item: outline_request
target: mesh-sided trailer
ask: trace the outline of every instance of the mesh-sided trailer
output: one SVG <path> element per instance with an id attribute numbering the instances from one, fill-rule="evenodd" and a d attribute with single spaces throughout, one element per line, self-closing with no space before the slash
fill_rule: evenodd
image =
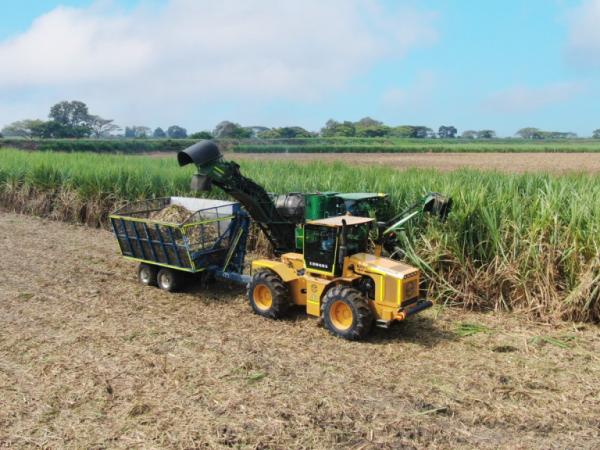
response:
<path id="1" fill-rule="evenodd" d="M 158 285 L 167 290 L 175 290 L 181 278 L 176 272 L 198 273 L 207 271 L 235 281 L 246 281 L 243 272 L 246 242 L 249 224 L 249 217 L 236 202 L 184 197 L 166 197 L 128 203 L 110 215 L 110 221 L 122 254 L 125 258 L 140 262 L 138 273 L 141 282 L 145 284 Z M 165 209 L 171 205 L 177 205 L 189 211 L 189 215 L 180 223 L 169 223 L 152 219 L 152 213 Z"/>

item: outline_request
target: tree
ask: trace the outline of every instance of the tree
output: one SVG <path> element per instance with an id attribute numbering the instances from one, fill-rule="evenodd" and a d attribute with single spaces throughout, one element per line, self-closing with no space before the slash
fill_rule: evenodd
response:
<path id="1" fill-rule="evenodd" d="M 466 139 L 475 139 L 477 136 L 477 131 L 471 130 L 466 130 L 461 134 L 461 138 Z"/>
<path id="2" fill-rule="evenodd" d="M 253 132 L 251 128 L 243 128 L 239 124 L 228 121 L 221 121 L 215 128 L 213 135 L 217 138 L 239 138 L 237 139 L 249 138 L 252 136 Z"/>
<path id="3" fill-rule="evenodd" d="M 423 139 L 424 138 L 433 137 L 433 130 L 427 127 L 423 126 L 413 126 L 412 132 L 410 137 L 415 138 Z"/>
<path id="4" fill-rule="evenodd" d="M 593 133 L 592 137 L 595 139 L 600 139 L 600 129 L 597 129 L 593 131 Z"/>
<path id="5" fill-rule="evenodd" d="M 382 124 L 383 125 L 373 125 L 361 127 L 356 127 L 356 136 L 361 137 L 384 137 L 389 135 L 391 131 L 391 128 L 387 126 Z"/>
<path id="6" fill-rule="evenodd" d="M 167 134 L 169 138 L 176 139 L 182 139 L 187 138 L 187 130 L 181 127 L 176 125 L 171 125 L 167 130 Z"/>
<path id="7" fill-rule="evenodd" d="M 258 137 L 265 139 L 284 139 L 307 138 L 315 137 L 312 133 L 299 126 L 291 126 L 289 127 L 274 128 L 272 129 L 263 131 L 258 134 Z"/>
<path id="8" fill-rule="evenodd" d="M 80 101 L 62 101 L 52 106 L 48 117 L 62 125 L 74 127 L 79 126 L 88 125 L 90 117 L 87 105 Z"/>
<path id="9" fill-rule="evenodd" d="M 25 120 L 17 121 L 5 126 L 2 130 L 3 135 L 7 137 L 24 137 L 29 138 L 36 137 L 34 135 L 36 127 L 37 127 L 44 122 L 38 119 L 31 120 L 30 118 Z"/>
<path id="10" fill-rule="evenodd" d="M 321 135 L 324 137 L 350 137 L 355 136 L 356 132 L 356 128 L 353 122 L 345 121 L 340 123 L 330 118 L 326 123 L 325 127 L 321 129 Z"/>
<path id="11" fill-rule="evenodd" d="M 391 136 L 403 138 L 410 138 L 413 132 L 413 126 L 403 125 L 402 126 L 398 126 L 391 129 L 390 134 Z"/>
<path id="12" fill-rule="evenodd" d="M 252 131 L 252 136 L 250 137 L 259 137 L 265 133 L 269 132 L 270 128 L 262 126 L 251 126 L 246 128 Z"/>
<path id="13" fill-rule="evenodd" d="M 359 120 L 359 121 L 355 122 L 355 126 L 358 128 L 364 128 L 378 126 L 382 126 L 383 122 L 378 121 L 371 118 L 367 116 Z"/>
<path id="14" fill-rule="evenodd" d="M 440 139 L 450 139 L 455 138 L 457 133 L 457 129 L 453 126 L 440 126 L 438 131 L 438 135 Z"/>
<path id="15" fill-rule="evenodd" d="M 117 125 L 113 123 L 114 119 L 104 119 L 99 116 L 95 115 L 91 115 L 88 120 L 88 124 L 93 136 L 97 138 L 109 136 L 112 132 L 122 129 Z"/>
<path id="16" fill-rule="evenodd" d="M 494 130 L 481 130 L 477 132 L 477 138 L 480 139 L 492 139 L 496 137 L 496 134 Z"/>
<path id="17" fill-rule="evenodd" d="M 158 138 L 156 139 L 165 138 L 167 136 L 163 129 L 159 127 L 158 127 L 154 130 L 153 134 L 153 138 Z"/>
<path id="18" fill-rule="evenodd" d="M 531 127 L 527 127 L 521 129 L 516 132 L 516 135 L 519 136 L 524 139 L 535 139 L 537 135 L 538 139 L 540 135 L 540 130 L 537 128 Z"/>
<path id="19" fill-rule="evenodd" d="M 190 139 L 207 140 L 213 139 L 213 135 L 210 132 L 206 131 L 202 131 L 191 134 L 189 137 Z"/>
<path id="20" fill-rule="evenodd" d="M 147 138 L 151 132 L 151 128 L 150 128 L 146 126 L 132 126 L 130 127 L 126 127 L 125 130 L 125 138 Z"/>

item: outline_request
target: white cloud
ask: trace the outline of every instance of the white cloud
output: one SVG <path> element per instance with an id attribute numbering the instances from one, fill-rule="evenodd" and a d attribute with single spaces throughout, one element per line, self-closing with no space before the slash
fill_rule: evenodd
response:
<path id="1" fill-rule="evenodd" d="M 101 2 L 86 8 L 58 8 L 36 19 L 26 32 L 0 43 L 0 58 L 5 69 L 0 72 L 0 102 L 6 105 L 0 109 L 0 121 L 10 111 L 6 98 L 18 99 L 18 92 L 43 91 L 45 96 L 58 99 L 80 97 L 94 109 L 94 100 L 105 110 L 147 117 L 151 116 L 150 108 L 188 108 L 192 105 L 207 107 L 218 102 L 245 100 L 257 102 L 279 99 L 307 102 L 322 100 L 329 92 L 342 89 L 352 78 L 368 70 L 381 58 L 400 58 L 414 47 L 432 43 L 436 38 L 435 15 L 410 8 L 385 8 L 376 0 L 305 0 L 301 2 L 284 2 L 277 0 L 249 0 L 242 2 L 231 0 L 169 0 L 164 6 L 154 10 L 144 4 L 128 13 L 118 11 L 108 2 Z M 46 111 L 50 105 L 40 105 Z"/>
<path id="2" fill-rule="evenodd" d="M 538 87 L 517 86 L 492 94 L 488 99 L 483 102 L 483 108 L 489 111 L 503 113 L 525 113 L 535 111 L 549 106 L 566 102 L 584 92 L 585 88 L 581 83 L 569 82 L 560 82 Z"/>
<path id="3" fill-rule="evenodd" d="M 596 67 L 600 67 L 600 0 L 584 0 L 580 5 L 572 10 L 568 16 L 568 40 L 566 48 L 566 55 L 569 60 L 581 66 Z"/>

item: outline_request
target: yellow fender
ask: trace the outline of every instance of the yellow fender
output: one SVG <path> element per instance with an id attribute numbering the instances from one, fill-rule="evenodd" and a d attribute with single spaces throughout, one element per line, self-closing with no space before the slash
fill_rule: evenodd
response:
<path id="1" fill-rule="evenodd" d="M 291 268 L 287 265 L 279 261 L 276 261 L 260 259 L 252 261 L 252 272 L 254 272 L 263 269 L 267 269 L 271 270 L 277 274 L 283 281 L 287 283 L 295 280 L 299 278 L 295 270 Z"/>

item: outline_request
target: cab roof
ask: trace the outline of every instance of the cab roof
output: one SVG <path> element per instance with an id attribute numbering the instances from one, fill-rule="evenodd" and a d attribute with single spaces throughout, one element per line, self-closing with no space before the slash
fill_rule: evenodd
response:
<path id="1" fill-rule="evenodd" d="M 331 217 L 323 219 L 313 220 L 305 222 L 311 225 L 319 225 L 333 227 L 340 227 L 343 225 L 342 220 L 345 220 L 347 226 L 351 226 L 363 224 L 368 223 L 373 221 L 374 219 L 366 217 L 353 216 L 349 215 L 343 215 L 341 216 Z"/>

